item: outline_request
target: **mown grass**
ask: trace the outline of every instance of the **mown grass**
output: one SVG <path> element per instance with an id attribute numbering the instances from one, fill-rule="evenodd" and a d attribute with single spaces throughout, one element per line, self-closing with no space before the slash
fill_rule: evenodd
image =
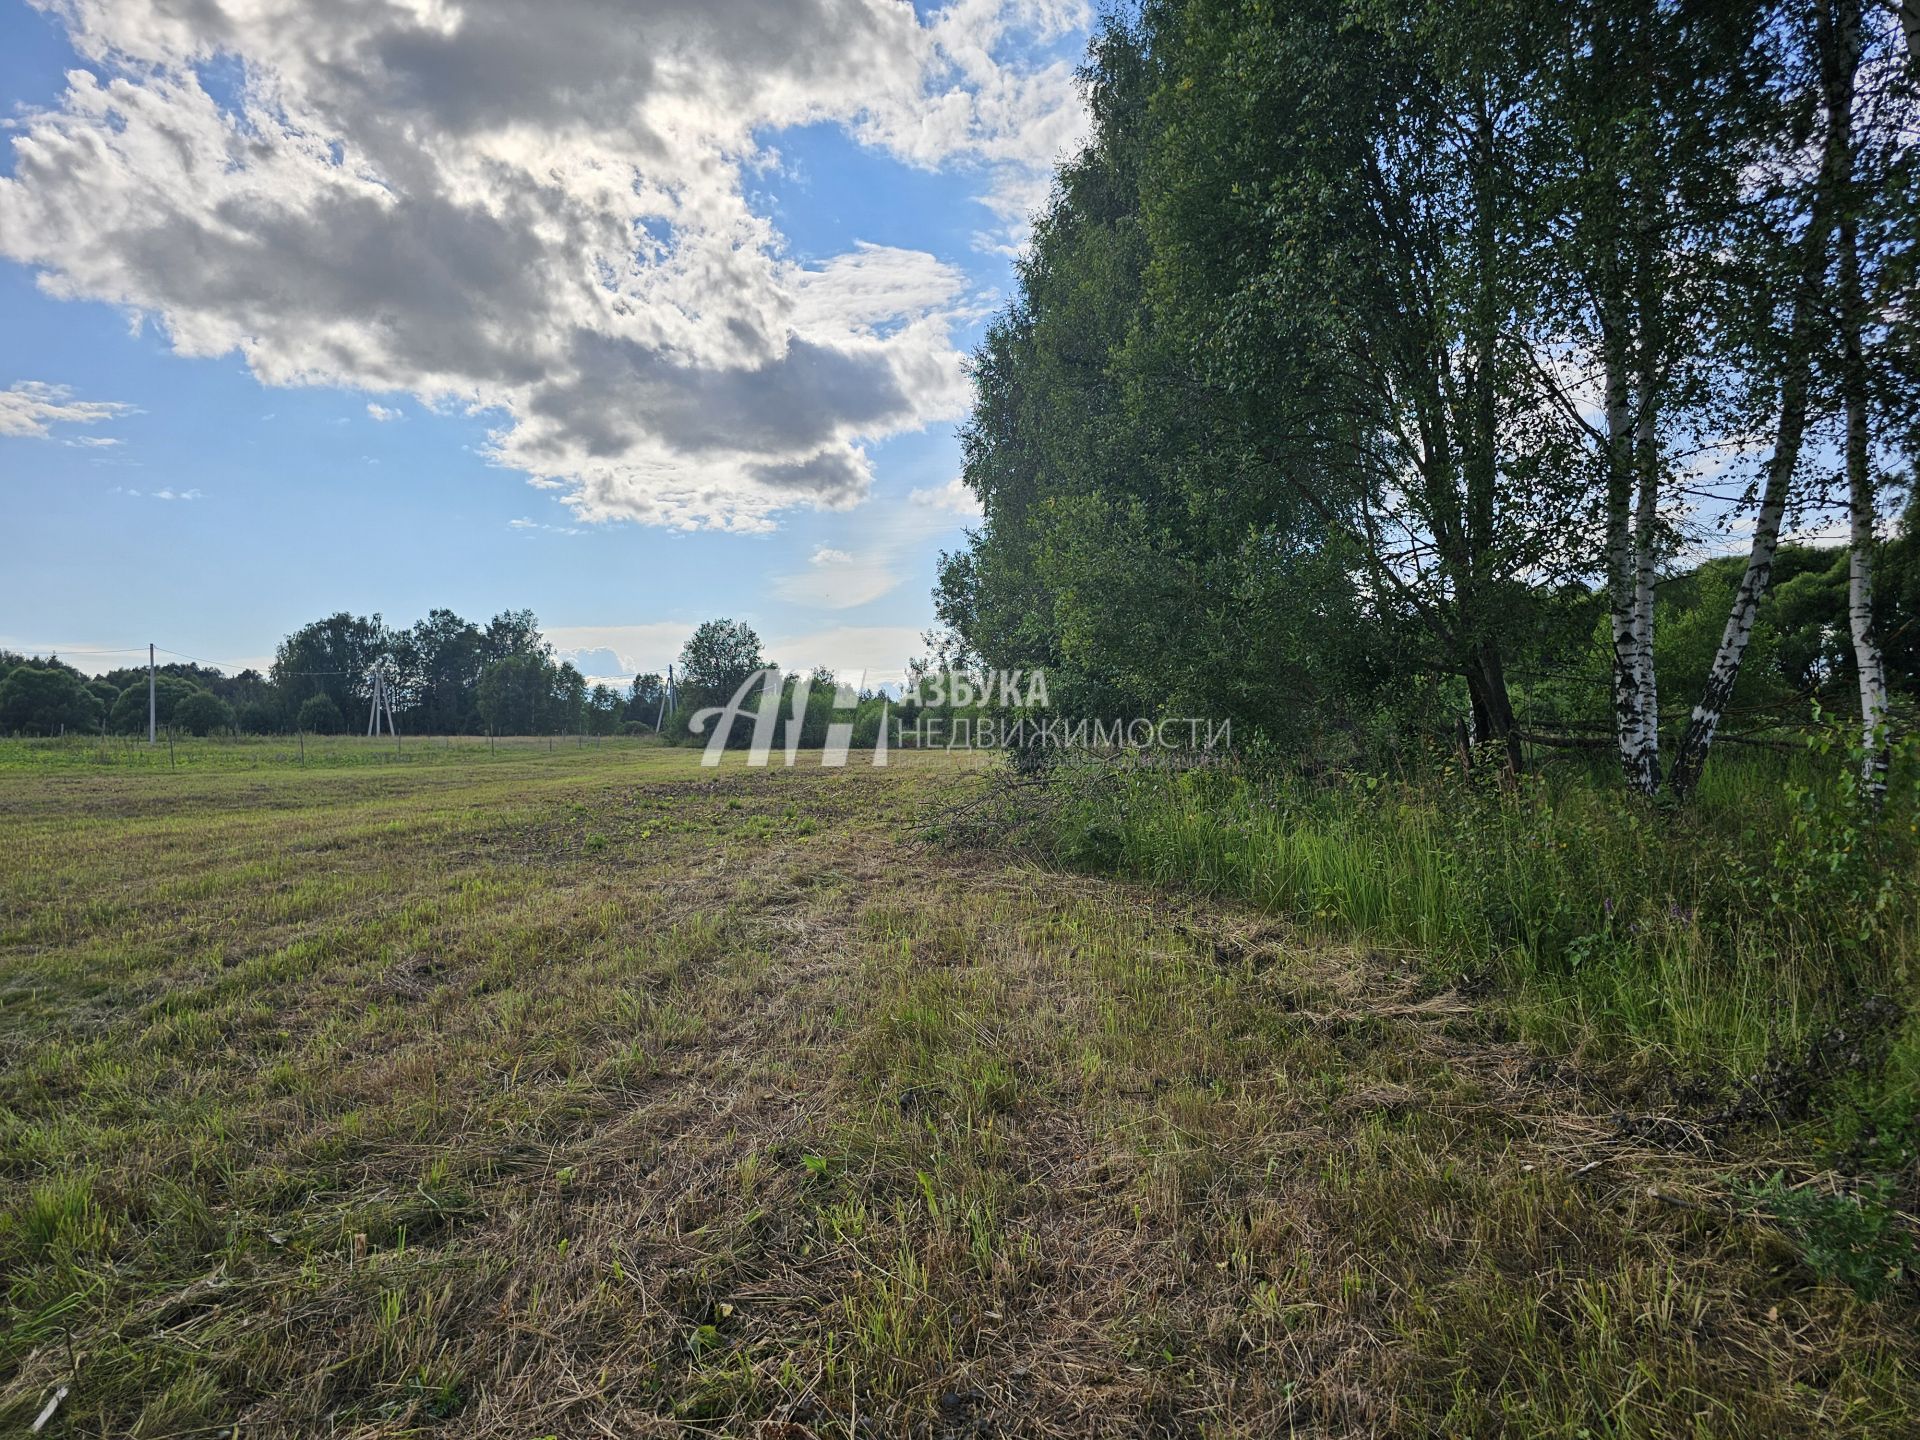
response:
<path id="1" fill-rule="evenodd" d="M 663 742 L 651 736 L 405 736 L 398 739 L 386 736 L 293 734 L 192 737 L 163 733 L 151 744 L 143 735 L 71 735 L 49 739 L 0 741 L 0 771 L 36 775 L 63 770 L 130 772 L 162 770 L 223 771 L 238 769 L 324 768 L 452 765 L 469 770 L 480 764 L 568 751 L 627 752 L 656 748 Z"/>
<path id="2" fill-rule="evenodd" d="M 687 752 L 559 746 L 484 763 L 60 770 L 0 756 L 0 1225 L 0 1425 L 22 1428 L 64 1384 L 49 1435 L 1121 1434 L 1886 1435 L 1911 1427 L 1920 1352 L 1905 1291 L 1870 1300 L 1810 1267 L 1791 1227 L 1755 1198 L 1773 1184 L 1810 1196 L 1824 1160 L 1789 1133 L 1682 1147 L 1614 1119 L 1611 1099 L 1421 957 L 1351 946 L 1290 917 L 919 840 L 926 813 L 980 794 L 986 778 L 944 756 L 897 756 L 890 770 L 703 771 Z"/>

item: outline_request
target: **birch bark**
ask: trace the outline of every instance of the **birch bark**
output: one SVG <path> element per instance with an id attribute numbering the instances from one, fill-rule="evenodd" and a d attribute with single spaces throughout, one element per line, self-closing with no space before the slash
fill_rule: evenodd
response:
<path id="1" fill-rule="evenodd" d="M 1863 760 L 1862 779 L 1876 805 L 1883 800 L 1886 781 L 1885 728 L 1888 698 L 1885 662 L 1874 630 L 1872 559 L 1877 516 L 1870 453 L 1868 378 L 1863 336 L 1867 312 L 1859 259 L 1855 167 L 1850 124 L 1845 131 L 1845 200 L 1837 219 L 1839 258 L 1839 315 L 1843 349 L 1842 387 L 1845 416 L 1844 456 L 1848 487 L 1850 534 L 1848 612 L 1860 703 Z M 1841 63 L 1850 77 L 1857 68 L 1863 48 L 1858 0 L 1842 0 L 1839 19 Z"/>
<path id="2" fill-rule="evenodd" d="M 1774 449 L 1767 466 L 1750 553 L 1707 680 L 1676 755 L 1671 778 L 1674 793 L 1685 798 L 1697 784 L 1718 727 L 1734 689 L 1761 601 L 1769 588 L 1787 498 L 1804 439 L 1814 349 L 1836 197 L 1849 154 L 1855 58 L 1841 53 L 1850 44 L 1858 44 L 1858 0 L 1838 0 L 1837 15 L 1823 14 L 1819 22 L 1827 134 L 1802 248 L 1789 324 Z M 1854 17 L 1850 33 L 1846 16 Z"/>

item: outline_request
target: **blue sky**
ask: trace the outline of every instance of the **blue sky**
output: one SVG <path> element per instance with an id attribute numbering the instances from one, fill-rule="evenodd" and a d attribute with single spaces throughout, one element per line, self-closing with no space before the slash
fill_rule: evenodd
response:
<path id="1" fill-rule="evenodd" d="M 968 0 L 912 13 L 888 0 L 819 0 L 818 13 L 772 0 L 644 5 L 648 41 L 603 39 L 591 0 L 526 11 L 532 0 L 488 0 L 452 31 L 395 30 L 393 6 L 193 4 L 183 0 L 81 0 L 61 14 L 0 0 L 0 93 L 10 125 L 0 163 L 0 490 L 9 542 L 0 581 L 0 647 L 60 651 L 83 668 L 109 668 L 148 643 L 229 666 L 264 663 L 288 629 L 341 608 L 408 623 L 441 604 L 476 619 L 522 605 L 593 675 L 661 667 L 698 620 L 724 614 L 753 623 L 778 661 L 889 676 L 922 648 L 935 558 L 969 523 L 954 432 L 966 400 L 958 362 L 1011 285 L 1010 258 L 1053 160 L 1082 123 L 1071 79 L 1088 20 L 1080 5 Z M 510 43 L 531 13 L 550 43 Z M 344 71 L 365 77 L 363 94 L 338 93 Z"/>

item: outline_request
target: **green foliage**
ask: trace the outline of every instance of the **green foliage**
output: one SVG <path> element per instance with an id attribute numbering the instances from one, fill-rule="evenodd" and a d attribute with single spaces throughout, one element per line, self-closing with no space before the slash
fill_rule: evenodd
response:
<path id="1" fill-rule="evenodd" d="M 98 698 L 71 670 L 24 664 L 11 669 L 0 683 L 0 729 L 30 735 L 52 735 L 67 731 L 84 731 L 97 729 L 104 712 Z"/>
<path id="2" fill-rule="evenodd" d="M 319 693 L 310 696 L 300 706 L 296 714 L 296 727 L 299 731 L 322 735 L 342 734 L 346 727 L 345 719 L 331 695 Z"/>
<path id="3" fill-rule="evenodd" d="M 1897 756 L 1884 809 L 1861 803 L 1853 760 L 1816 749 L 1790 763 L 1760 757 L 1727 762 L 1688 810 L 1673 814 L 1622 804 L 1583 771 L 1529 778 L 1512 787 L 1445 768 L 1392 782 L 1369 776 L 1327 780 L 1290 771 L 1250 780 L 1213 771 L 1068 774 L 1058 783 L 1067 795 L 1046 833 L 1060 861 L 1247 899 L 1300 922 L 1415 952 L 1440 973 L 1495 974 L 1515 988 L 1545 1044 L 1662 1049 L 1723 1077 L 1760 1067 L 1788 1032 L 1801 1033 L 1860 993 L 1907 993 L 1915 982 L 1905 960 L 1920 902 L 1920 756 L 1908 745 Z"/>
<path id="4" fill-rule="evenodd" d="M 146 734 L 149 721 L 149 689 L 146 676 L 142 672 L 137 680 L 121 692 L 110 714 L 110 727 L 118 734 Z M 153 711 L 158 725 L 163 728 L 173 725 L 175 708 L 194 694 L 204 693 L 197 684 L 173 674 L 157 674 L 153 683 Z"/>
<path id="5" fill-rule="evenodd" d="M 1852 1193 L 1791 1185 L 1778 1171 L 1765 1182 L 1744 1188 L 1745 1198 L 1783 1225 L 1796 1241 L 1802 1259 L 1818 1277 L 1845 1284 L 1865 1299 L 1878 1299 L 1920 1273 L 1920 1246 L 1895 1209 L 1895 1189 L 1890 1181 L 1872 1181 Z"/>
<path id="6" fill-rule="evenodd" d="M 1774 423 L 1787 357 L 1780 333 L 1811 195 L 1798 182 L 1754 191 L 1754 177 L 1798 171 L 1815 115 L 1818 38 L 1805 10 L 1556 4 L 1527 0 L 1450 10 L 1421 3 L 1278 6 L 1231 0 L 1159 0 L 1108 19 L 1085 71 L 1093 127 L 1085 149 L 1061 167 L 1008 306 L 978 347 L 963 472 L 985 515 L 963 549 L 943 557 L 937 598 L 946 662 L 1047 670 L 1068 714 L 1204 714 L 1258 729 L 1297 758 L 1341 750 L 1391 762 L 1464 716 L 1481 740 L 1555 729 L 1602 740 L 1611 730 L 1612 646 L 1604 595 L 1609 443 L 1570 400 L 1562 359 L 1596 382 L 1603 355 L 1638 354 L 1654 464 L 1670 488 L 1693 458 Z M 1734 730 L 1805 721 L 1810 695 L 1839 696 L 1853 683 L 1842 550 L 1785 548 L 1727 714 Z M 1701 695 L 1745 561 L 1743 555 L 1660 578 L 1654 656 L 1671 723 Z M 1882 555 L 1877 621 L 1898 688 L 1912 689 L 1919 604 L 1910 525 Z M 1861 116 L 1863 165 L 1892 164 L 1902 98 L 1888 90 Z M 1911 197 L 1884 186 L 1886 235 L 1910 234 Z M 1832 395 L 1822 391 L 1813 424 L 1832 425 Z M 1671 556 L 1679 541 L 1662 530 L 1648 546 Z"/>
<path id="7" fill-rule="evenodd" d="M 659 673 L 642 673 L 634 677 L 627 695 L 625 720 L 642 725 L 650 731 L 662 725 L 666 687 L 664 679 Z"/>
<path id="8" fill-rule="evenodd" d="M 1892 784 L 1905 791 L 1877 799 L 1862 781 L 1864 755 L 1856 732 L 1827 727 L 1815 733 L 1808 746 L 1822 761 L 1820 783 L 1790 782 L 1781 788 L 1782 822 L 1766 869 L 1751 878 L 1759 900 L 1826 929 L 1835 944 L 1870 950 L 1889 929 L 1911 919 L 1913 827 L 1920 810 L 1913 790 L 1920 784 L 1920 735 L 1905 735 L 1889 745 L 1888 762 Z"/>
<path id="9" fill-rule="evenodd" d="M 562 710 L 556 699 L 556 667 L 542 654 L 516 654 L 491 662 L 481 671 L 476 694 L 477 711 L 492 732 L 500 734 L 544 734 L 556 729 Z"/>
<path id="10" fill-rule="evenodd" d="M 586 704 L 586 734 L 607 735 L 617 733 L 626 711 L 626 703 L 619 694 L 610 687 L 603 684 L 593 687 Z"/>
<path id="11" fill-rule="evenodd" d="M 173 725 L 198 737 L 235 728 L 234 714 L 230 706 L 216 696 L 206 691 L 197 691 L 183 699 L 175 706 L 171 719 Z"/>
<path id="12" fill-rule="evenodd" d="M 311 696 L 326 695 L 341 715 L 366 708 L 369 692 L 365 678 L 368 670 L 389 649 L 390 635 L 380 616 L 359 617 L 343 612 L 306 625 L 284 639 L 277 649 L 271 673 L 284 707 L 297 714 Z"/>
<path id="13" fill-rule="evenodd" d="M 745 624 L 722 618 L 702 622 L 684 645 L 679 658 L 680 709 L 688 712 L 710 706 L 725 705 L 748 678 L 766 665 L 758 636 Z"/>

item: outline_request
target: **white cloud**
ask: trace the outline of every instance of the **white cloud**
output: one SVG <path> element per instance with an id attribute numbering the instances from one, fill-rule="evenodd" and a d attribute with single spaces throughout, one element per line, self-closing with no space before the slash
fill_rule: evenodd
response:
<path id="1" fill-rule="evenodd" d="M 861 680 L 866 685 L 893 684 L 905 678 L 907 661 L 925 652 L 921 631 L 909 626 L 842 626 L 773 639 L 765 647 L 767 653 L 786 667 L 797 670 L 825 667 L 847 681 Z"/>
<path id="2" fill-rule="evenodd" d="M 820 545 L 812 552 L 808 570 L 770 576 L 770 594 L 788 603 L 828 610 L 850 610 L 885 597 L 924 566 L 929 544 L 957 540 L 960 522 L 978 519 L 981 513 L 973 493 L 957 479 L 942 485 L 911 490 L 903 503 L 896 495 L 885 505 L 871 505 L 835 524 L 837 543 Z"/>
<path id="3" fill-rule="evenodd" d="M 977 495 L 958 476 L 943 486 L 914 489 L 909 498 L 915 504 L 949 512 L 967 519 L 981 519 L 984 513 Z"/>
<path id="4" fill-rule="evenodd" d="M 629 680 L 636 673 L 665 673 L 668 663 L 676 661 L 682 647 L 696 627 L 692 621 L 664 621 L 638 625 L 576 626 L 545 627 L 543 634 L 561 659 L 600 661 L 596 668 L 605 669 L 605 656 L 618 661 L 616 673 L 624 673 Z"/>
<path id="5" fill-rule="evenodd" d="M 113 486 L 108 493 L 136 498 L 146 498 L 169 502 L 174 501 L 191 502 L 205 498 L 204 493 L 197 488 L 175 490 L 169 487 L 144 492 L 136 488 Z"/>
<path id="6" fill-rule="evenodd" d="M 790 603 L 836 610 L 855 608 L 882 597 L 898 586 L 904 578 L 889 555 L 862 559 L 843 549 L 822 547 L 813 553 L 808 571 L 772 577 L 771 594 Z"/>
<path id="7" fill-rule="evenodd" d="M 263 384 L 337 384 L 491 415 L 491 457 L 560 492 L 581 517 L 762 530 L 790 506 L 846 507 L 868 493 L 870 441 L 964 413 L 967 395 L 952 329 L 978 310 L 959 272 L 928 254 L 868 245 L 812 266 L 785 257 L 781 235 L 747 203 L 742 178 L 766 157 L 759 136 L 824 120 L 916 166 L 964 165 L 985 176 L 1005 243 L 1051 161 L 1084 130 L 1070 66 L 1012 59 L 1086 22 L 1080 0 L 958 0 L 922 21 L 901 0 L 657 0 L 632 8 L 591 0 L 335 0 L 35 0 L 63 17 L 78 51 L 103 72 L 73 71 L 58 107 L 17 121 L 12 176 L 0 178 L 0 255 L 37 267 L 49 293 L 113 303 L 159 323 L 181 355 L 239 354 Z M 201 73 L 214 60 L 239 81 L 208 89 Z"/>
<path id="8" fill-rule="evenodd" d="M 52 426 L 67 424 L 94 424 L 134 411 L 134 407 L 116 402 L 74 400 L 70 387 L 23 380 L 0 392 L 0 436 L 42 438 L 50 437 Z M 79 437 L 78 443 L 96 446 L 108 446 L 120 443 L 112 437 Z"/>
<path id="9" fill-rule="evenodd" d="M 523 533 L 544 532 L 565 535 L 578 535 L 584 532 L 577 526 L 558 526 L 536 521 L 528 517 L 519 517 L 507 522 L 509 528 Z"/>
<path id="10" fill-rule="evenodd" d="M 390 408 L 374 402 L 369 402 L 366 407 L 367 413 L 374 421 L 384 423 L 398 421 L 404 419 L 404 413 L 397 408 Z"/>

